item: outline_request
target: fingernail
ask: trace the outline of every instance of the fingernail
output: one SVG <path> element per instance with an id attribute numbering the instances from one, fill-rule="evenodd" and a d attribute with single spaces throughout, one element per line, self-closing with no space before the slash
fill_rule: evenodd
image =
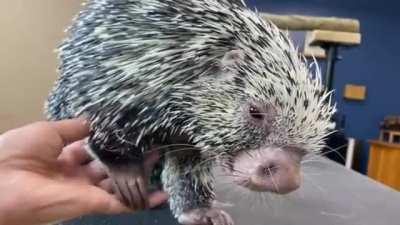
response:
<path id="1" fill-rule="evenodd" d="M 88 119 L 84 117 L 80 117 L 79 119 L 81 120 L 84 126 L 89 127 L 90 127 L 90 123 Z"/>

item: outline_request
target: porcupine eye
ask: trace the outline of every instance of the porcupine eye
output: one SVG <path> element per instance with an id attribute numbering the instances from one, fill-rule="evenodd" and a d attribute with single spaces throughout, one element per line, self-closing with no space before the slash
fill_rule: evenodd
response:
<path id="1" fill-rule="evenodd" d="M 264 119 L 264 115 L 255 107 L 251 106 L 249 110 L 249 112 L 252 118 L 256 119 L 257 120 L 262 120 Z"/>

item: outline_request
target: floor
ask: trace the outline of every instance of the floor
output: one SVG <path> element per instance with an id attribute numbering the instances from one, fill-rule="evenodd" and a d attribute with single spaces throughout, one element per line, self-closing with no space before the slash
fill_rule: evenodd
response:
<path id="1" fill-rule="evenodd" d="M 346 169 L 340 165 L 325 159 L 306 163 L 304 170 L 304 183 L 301 189 L 285 197 L 280 196 L 250 195 L 237 191 L 222 178 L 217 185 L 217 192 L 218 200 L 224 204 L 226 209 L 233 217 L 236 225 L 376 225 L 380 224 L 391 225 L 400 225 L 400 193 L 393 190 L 355 172 Z M 89 216 L 65 223 L 64 225 L 160 225 L 178 225 L 170 214 L 168 208 L 164 206 L 154 210 L 133 215 L 105 216 Z"/>

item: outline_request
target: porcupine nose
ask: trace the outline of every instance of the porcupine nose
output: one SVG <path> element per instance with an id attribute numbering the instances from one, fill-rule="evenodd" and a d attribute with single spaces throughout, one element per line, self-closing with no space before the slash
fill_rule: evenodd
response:
<path id="1" fill-rule="evenodd" d="M 259 165 L 256 169 L 255 173 L 252 178 L 253 186 L 260 191 L 267 191 L 274 192 L 280 194 L 286 194 L 295 190 L 299 188 L 301 182 L 299 169 L 295 162 L 285 156 L 276 156 L 265 160 L 265 162 Z M 285 153 L 276 153 L 279 154 L 287 154 Z"/>
<path id="2" fill-rule="evenodd" d="M 286 194 L 299 188 L 301 182 L 300 169 L 300 164 L 301 156 L 294 151 L 288 151 L 280 149 L 275 149 L 267 148 L 269 149 L 260 150 L 252 156 L 248 156 L 248 154 L 244 154 L 238 157 L 235 163 L 235 169 L 238 171 L 246 171 L 249 177 L 240 181 L 240 177 L 238 184 L 246 187 L 253 191 L 266 192 L 272 192 L 280 194 Z"/>

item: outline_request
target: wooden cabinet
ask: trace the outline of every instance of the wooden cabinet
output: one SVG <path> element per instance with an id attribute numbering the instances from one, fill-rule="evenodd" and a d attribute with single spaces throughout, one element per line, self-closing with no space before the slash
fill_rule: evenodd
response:
<path id="1" fill-rule="evenodd" d="M 396 144 L 379 141 L 371 140 L 369 142 L 370 146 L 369 155 L 368 172 L 368 176 L 399 191 L 400 191 L 400 144 Z"/>

